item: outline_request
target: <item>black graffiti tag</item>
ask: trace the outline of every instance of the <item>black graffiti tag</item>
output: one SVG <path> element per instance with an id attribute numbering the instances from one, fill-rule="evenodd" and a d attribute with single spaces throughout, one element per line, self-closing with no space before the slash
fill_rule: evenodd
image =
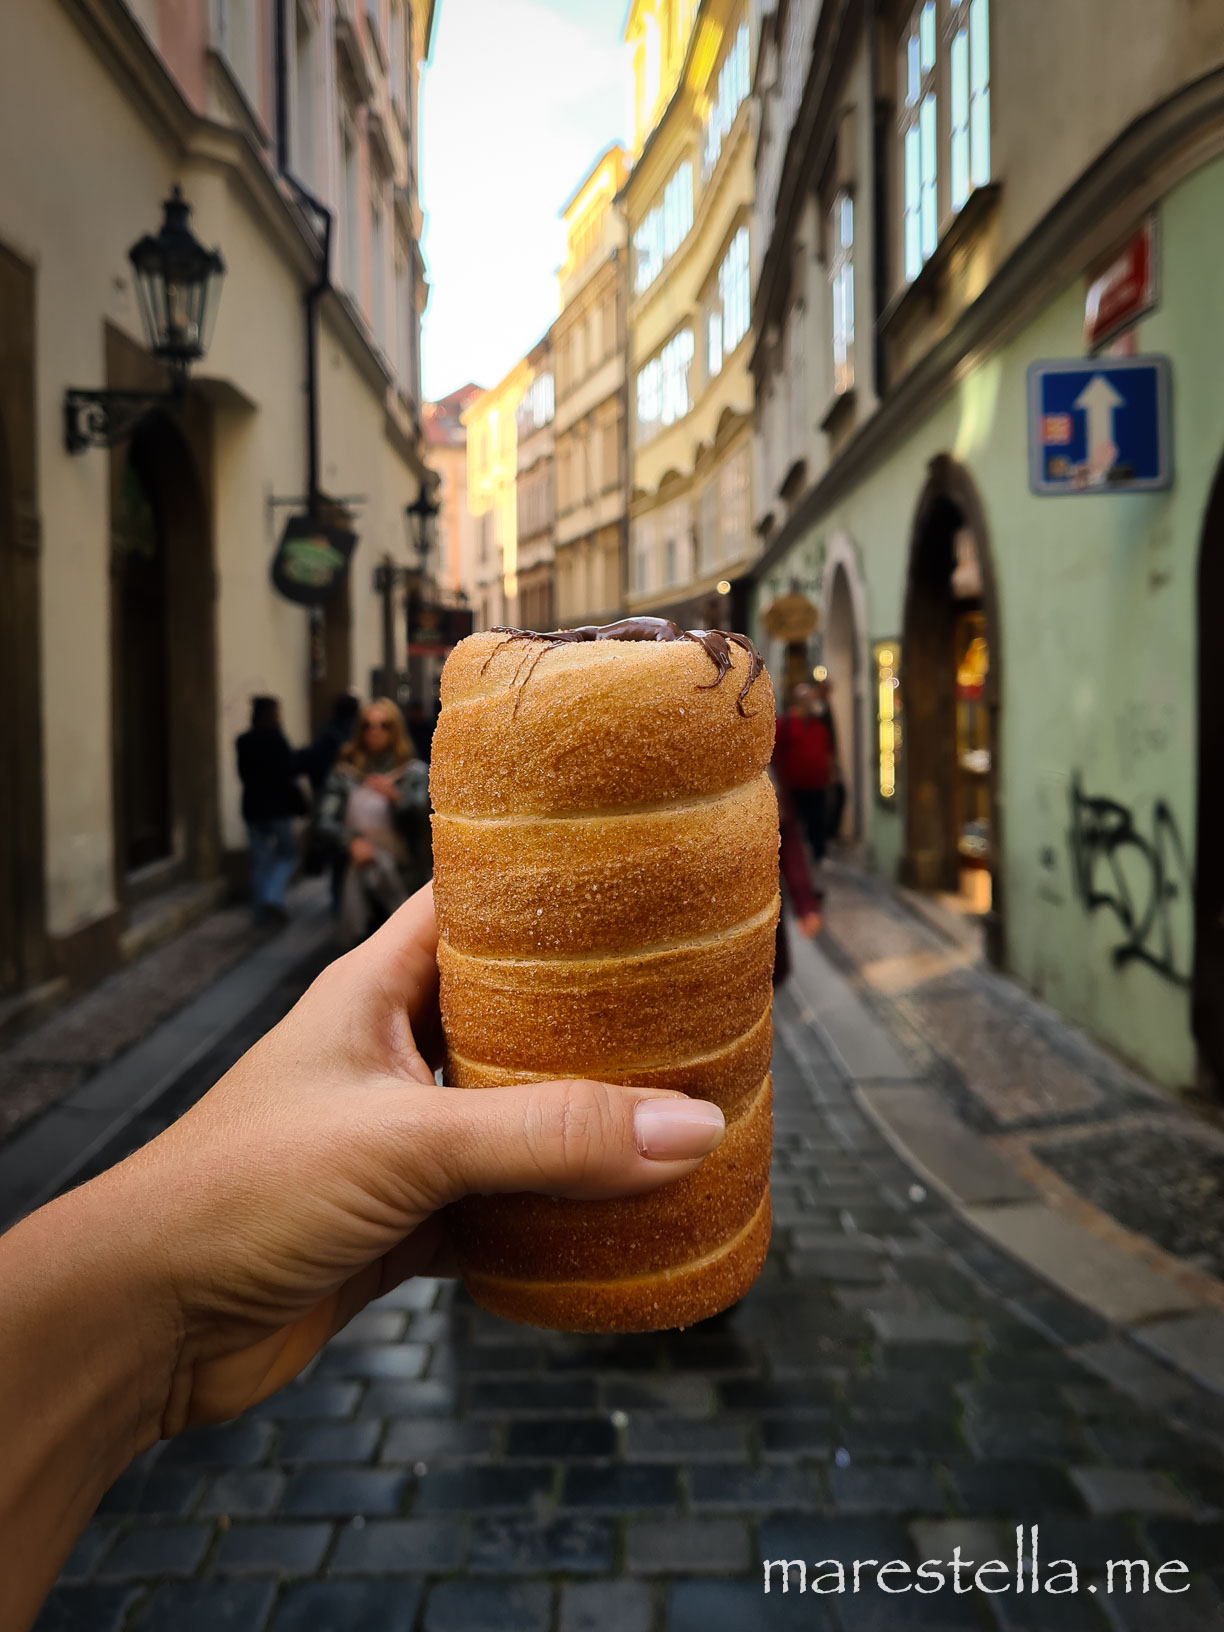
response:
<path id="1" fill-rule="evenodd" d="M 1162 799 L 1153 803 L 1151 839 L 1138 832 L 1131 809 L 1111 799 L 1085 797 L 1078 774 L 1072 778 L 1070 847 L 1072 872 L 1076 892 L 1088 913 L 1104 908 L 1115 914 L 1123 934 L 1110 956 L 1118 969 L 1134 961 L 1142 961 L 1170 982 L 1189 987 L 1189 976 L 1178 963 L 1174 903 L 1193 900 L 1193 885 L 1185 848 L 1172 811 Z"/>

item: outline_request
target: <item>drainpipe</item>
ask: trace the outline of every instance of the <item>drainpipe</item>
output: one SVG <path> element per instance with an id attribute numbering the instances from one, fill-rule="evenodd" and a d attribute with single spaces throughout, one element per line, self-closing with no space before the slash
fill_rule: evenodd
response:
<path id="1" fill-rule="evenodd" d="M 282 174 L 287 174 L 289 166 L 288 95 L 288 72 L 286 30 L 287 26 L 287 9 L 286 0 L 275 0 L 274 11 L 275 45 L 274 55 L 275 75 L 275 140 L 277 169 Z"/>

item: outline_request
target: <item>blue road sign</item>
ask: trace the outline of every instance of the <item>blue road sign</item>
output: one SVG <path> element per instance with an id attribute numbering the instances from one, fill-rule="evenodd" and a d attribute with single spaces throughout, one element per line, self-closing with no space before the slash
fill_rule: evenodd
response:
<path id="1" fill-rule="evenodd" d="M 1132 492 L 1167 488 L 1172 482 L 1169 364 L 1165 357 L 1134 356 L 1034 362 L 1028 369 L 1030 487 L 1037 494 Z"/>

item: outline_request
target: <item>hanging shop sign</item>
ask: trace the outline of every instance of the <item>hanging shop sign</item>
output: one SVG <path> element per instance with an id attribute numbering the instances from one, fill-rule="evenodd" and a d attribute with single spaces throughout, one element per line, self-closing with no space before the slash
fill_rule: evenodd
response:
<path id="1" fill-rule="evenodd" d="M 774 600 L 760 615 L 761 625 L 773 639 L 786 643 L 805 641 L 819 626 L 819 610 L 807 596 L 800 593 L 789 593 Z"/>
<path id="2" fill-rule="evenodd" d="M 342 525 L 324 522 L 305 513 L 289 517 L 282 534 L 271 567 L 272 581 L 279 593 L 290 601 L 307 606 L 320 606 L 326 603 L 345 577 L 357 540 L 356 532 Z"/>
<path id="3" fill-rule="evenodd" d="M 1169 360 L 1159 355 L 1040 361 L 1028 369 L 1030 487 L 1041 495 L 1154 491 L 1169 487 L 1173 481 Z"/>
<path id="4" fill-rule="evenodd" d="M 1155 216 L 1148 216 L 1139 230 L 1112 261 L 1090 283 L 1086 294 L 1084 332 L 1085 347 L 1092 353 L 1154 308 L 1158 297 L 1157 274 L 1157 239 Z"/>
<path id="5" fill-rule="evenodd" d="M 427 601 L 415 595 L 409 595 L 407 603 L 407 622 L 408 650 L 410 656 L 445 656 L 459 641 L 472 633 L 474 617 L 471 609 L 448 607 Z"/>

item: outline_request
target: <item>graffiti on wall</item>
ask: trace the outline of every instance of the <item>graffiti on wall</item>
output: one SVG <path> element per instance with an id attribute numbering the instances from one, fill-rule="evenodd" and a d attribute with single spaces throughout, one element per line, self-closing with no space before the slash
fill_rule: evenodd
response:
<path id="1" fill-rule="evenodd" d="M 1116 917 L 1120 936 L 1110 952 L 1115 968 L 1141 961 L 1171 983 L 1189 987 L 1188 949 L 1193 908 L 1193 883 L 1186 850 L 1173 812 L 1165 801 L 1157 798 L 1152 807 L 1150 833 L 1141 832 L 1133 810 L 1113 799 L 1085 796 L 1078 773 L 1072 778 L 1070 843 L 1072 882 L 1082 905 L 1090 915 L 1104 908 Z"/>

